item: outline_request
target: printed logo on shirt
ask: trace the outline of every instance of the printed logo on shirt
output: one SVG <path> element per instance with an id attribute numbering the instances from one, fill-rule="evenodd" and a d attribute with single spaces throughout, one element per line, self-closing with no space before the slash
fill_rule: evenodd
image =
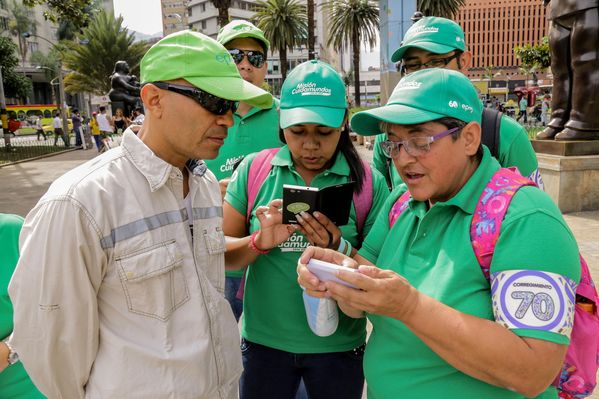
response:
<path id="1" fill-rule="evenodd" d="M 297 233 L 294 232 L 286 241 L 278 245 L 281 252 L 302 252 L 309 246 L 309 242 L 303 234 Z"/>
<path id="2" fill-rule="evenodd" d="M 220 172 L 226 172 L 233 171 L 233 170 L 238 163 L 244 158 L 244 154 L 239 156 L 226 159 L 225 163 L 220 166 Z"/>
<path id="3" fill-rule="evenodd" d="M 534 270 L 512 270 L 491 274 L 491 286 L 494 315 L 497 322 L 509 329 L 527 329 L 540 330 L 557 333 L 569 337 L 572 329 L 574 314 L 576 283 L 566 277 L 553 273 Z"/>
<path id="4" fill-rule="evenodd" d="M 331 89 L 327 87 L 318 87 L 316 83 L 312 82 L 306 82 L 304 83 L 298 83 L 295 89 L 292 90 L 292 94 L 299 94 L 303 96 L 331 96 Z"/>

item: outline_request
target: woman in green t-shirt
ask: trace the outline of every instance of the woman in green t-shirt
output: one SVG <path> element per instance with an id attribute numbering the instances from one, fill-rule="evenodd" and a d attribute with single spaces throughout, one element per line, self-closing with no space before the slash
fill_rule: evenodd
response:
<path id="1" fill-rule="evenodd" d="M 19 254 L 19 234 L 24 220 L 18 215 L 0 214 L 0 260 L 0 335 L 2 339 L 0 343 L 0 398 L 23 399 L 45 398 L 36 388 L 31 381 L 22 365 L 10 348 L 10 343 L 6 343 L 13 329 L 13 308 L 7 290 L 9 282 L 17 263 Z"/>
<path id="2" fill-rule="evenodd" d="M 280 124 L 285 144 L 266 165 L 269 171 L 252 201 L 248 194 L 253 176 L 248 177 L 251 163 L 260 162 L 255 155 L 248 155 L 235 172 L 228 187 L 224 204 L 224 231 L 228 238 L 226 258 L 228 269 L 249 265 L 245 288 L 242 333 L 244 372 L 241 379 L 241 399 L 293 399 L 302 378 L 311 398 L 361 398 L 363 389 L 362 357 L 366 334 L 364 319 L 351 319 L 340 312 L 337 328 L 328 336 L 313 334 L 307 320 L 302 292 L 297 283 L 296 267 L 299 256 L 309 244 L 349 251 L 361 245 L 361 237 L 369 231 L 388 193 L 384 179 L 379 172 L 367 170 L 354 148 L 345 125 L 347 108 L 344 83 L 338 73 L 327 64 L 314 60 L 299 65 L 291 72 L 283 85 L 280 106 Z M 323 187 L 345 183 L 353 180 L 359 196 L 368 195 L 371 206 L 363 225 L 362 234 L 358 233 L 356 203 L 352 207 L 348 224 L 337 228 L 324 214 L 302 212 L 298 218 L 299 225 L 282 224 L 281 201 L 284 184 Z M 332 301 L 332 311 L 337 312 L 336 304 Z"/>

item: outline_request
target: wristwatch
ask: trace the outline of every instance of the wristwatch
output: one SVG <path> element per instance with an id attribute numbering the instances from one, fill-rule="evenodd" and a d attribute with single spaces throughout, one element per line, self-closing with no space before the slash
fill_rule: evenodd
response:
<path id="1" fill-rule="evenodd" d="M 8 340 L 3 341 L 3 342 L 6 346 L 8 349 L 8 356 L 7 360 L 9 365 L 13 365 L 19 361 L 19 357 L 17 353 L 13 349 L 11 345 L 9 344 Z"/>

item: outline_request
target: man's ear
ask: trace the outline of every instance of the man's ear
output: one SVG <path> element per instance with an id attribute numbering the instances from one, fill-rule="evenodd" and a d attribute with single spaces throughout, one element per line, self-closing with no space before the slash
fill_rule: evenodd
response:
<path id="1" fill-rule="evenodd" d="M 472 53 L 469 51 L 465 51 L 460 55 L 459 60 L 460 71 L 464 73 L 470 68 L 472 60 Z"/>
<path id="2" fill-rule="evenodd" d="M 142 101 L 146 110 L 150 112 L 154 117 L 161 117 L 163 111 L 162 98 L 162 93 L 157 87 L 152 84 L 146 84 L 141 88 L 140 95 Z"/>
<path id="3" fill-rule="evenodd" d="M 481 143 L 481 127 L 478 123 L 474 122 L 469 122 L 462 130 L 460 136 L 463 141 L 466 155 L 470 156 L 474 156 L 476 154 Z"/>

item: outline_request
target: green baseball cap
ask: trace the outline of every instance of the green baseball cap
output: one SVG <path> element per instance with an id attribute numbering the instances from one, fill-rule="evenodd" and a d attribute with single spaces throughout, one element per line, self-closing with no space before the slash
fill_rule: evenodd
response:
<path id="1" fill-rule="evenodd" d="M 386 105 L 376 108 L 356 113 L 351 120 L 352 130 L 361 135 L 375 135 L 381 133 L 379 126 L 380 122 L 402 125 L 410 125 L 428 122 L 445 117 L 451 117 L 468 123 L 473 122 L 481 123 L 483 108 L 475 88 L 466 76 L 459 72 L 451 70 L 438 68 L 432 68 L 415 72 L 404 77 L 395 88 Z"/>
<path id="2" fill-rule="evenodd" d="M 280 127 L 284 129 L 291 126 L 301 124 L 317 124 L 337 128 L 341 126 L 347 109 L 345 86 L 341 77 L 334 68 L 328 64 L 318 60 L 310 60 L 295 67 L 286 78 L 281 88 L 280 111 Z"/>
<path id="3" fill-rule="evenodd" d="M 456 50 L 466 51 L 464 33 L 461 27 L 456 23 L 449 19 L 438 17 L 423 17 L 408 29 L 402 42 L 399 49 L 394 52 L 391 58 L 391 62 L 397 62 L 401 60 L 408 49 L 413 47 L 421 49 L 437 54 L 444 54 Z"/>
<path id="4" fill-rule="evenodd" d="M 243 20 L 234 20 L 221 28 L 218 33 L 216 41 L 224 45 L 235 39 L 242 38 L 252 38 L 264 44 L 266 51 L 268 51 L 270 47 L 270 43 L 265 37 L 263 31 L 258 28 L 250 22 Z"/>
<path id="5" fill-rule="evenodd" d="M 271 94 L 242 79 L 234 62 L 227 50 L 215 40 L 202 34 L 188 30 L 184 30 L 166 36 L 151 47 L 142 58 L 140 68 L 141 83 L 147 83 L 180 79 L 184 79 L 197 88 L 224 99 L 235 101 L 242 101 L 258 108 L 270 108 L 272 104 L 272 98 Z"/>

